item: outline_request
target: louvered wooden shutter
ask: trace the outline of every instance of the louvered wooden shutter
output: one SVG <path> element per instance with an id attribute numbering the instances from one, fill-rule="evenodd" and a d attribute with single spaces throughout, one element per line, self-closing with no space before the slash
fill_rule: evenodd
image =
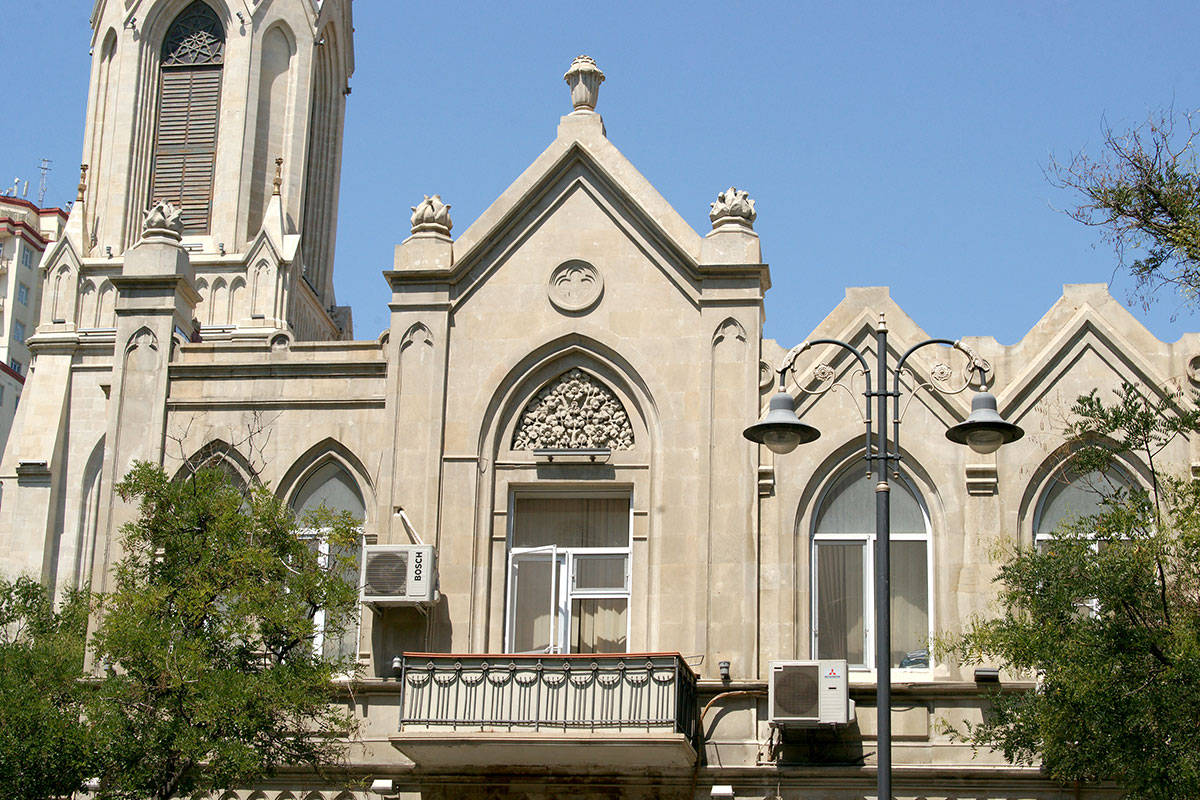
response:
<path id="1" fill-rule="evenodd" d="M 181 208 L 184 234 L 202 234 L 208 232 L 211 213 L 219 108 L 221 68 L 175 68 L 162 70 L 159 118 L 154 159 L 151 201 L 169 201 Z"/>

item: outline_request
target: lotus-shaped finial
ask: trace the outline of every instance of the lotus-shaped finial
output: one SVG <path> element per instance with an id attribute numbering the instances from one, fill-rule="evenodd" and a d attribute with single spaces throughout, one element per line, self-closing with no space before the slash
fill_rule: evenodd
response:
<path id="1" fill-rule="evenodd" d="M 726 191 L 719 193 L 717 201 L 711 204 L 710 219 L 714 229 L 723 224 L 731 223 L 751 228 L 757 216 L 754 206 L 754 200 L 749 198 L 748 192 L 731 187 Z"/>
<path id="2" fill-rule="evenodd" d="M 413 234 L 428 232 L 436 233 L 448 236 L 453 224 L 449 213 L 450 205 L 443 202 L 438 194 L 431 196 L 425 195 L 423 200 L 416 206 L 411 208 L 413 212 L 411 219 L 411 230 Z"/>
<path id="3" fill-rule="evenodd" d="M 180 241 L 184 227 L 181 218 L 182 210 L 178 208 L 168 201 L 159 200 L 155 202 L 147 212 L 144 218 L 142 238 L 163 237 L 176 241 Z"/>

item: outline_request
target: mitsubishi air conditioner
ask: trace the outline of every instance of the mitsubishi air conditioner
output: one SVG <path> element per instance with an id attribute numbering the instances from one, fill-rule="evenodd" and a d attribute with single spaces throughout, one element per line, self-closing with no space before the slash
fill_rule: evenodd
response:
<path id="1" fill-rule="evenodd" d="M 846 660 L 817 660 L 813 661 L 770 661 L 769 696 L 769 723 L 776 726 L 810 727 L 824 725 L 847 725 L 854 719 L 854 704 L 848 695 L 848 669 Z"/>
<path id="2" fill-rule="evenodd" d="M 429 545 L 366 545 L 364 549 L 363 566 L 360 587 L 360 599 L 362 603 L 379 606 L 430 605 L 437 601 L 436 559 L 434 548 Z"/>

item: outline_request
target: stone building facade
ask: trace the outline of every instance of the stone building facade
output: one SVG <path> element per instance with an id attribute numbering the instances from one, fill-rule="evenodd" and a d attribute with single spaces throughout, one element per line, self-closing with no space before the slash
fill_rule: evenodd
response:
<path id="1" fill-rule="evenodd" d="M 413 206 L 412 229 L 386 271 L 391 325 L 377 340 L 352 340 L 348 312 L 333 305 L 331 260 L 345 83 L 353 67 L 350 1 L 99 0 L 92 18 L 96 41 L 85 150 L 89 168 L 82 199 L 42 263 L 42 322 L 28 345 L 36 358 L 1 470 L 0 561 L 7 572 L 32 572 L 56 588 L 82 584 L 104 592 L 118 548 L 114 533 L 133 512 L 110 489 L 136 458 L 160 462 L 172 473 L 213 458 L 245 482 L 257 475 L 297 509 L 322 501 L 361 516 L 365 553 L 384 545 L 432 547 L 438 592 L 429 604 L 364 604 L 354 647 L 366 676 L 347 698 L 364 722 L 344 780 L 291 775 L 228 797 L 335 799 L 383 794 L 410 797 L 861 797 L 874 794 L 875 733 L 871 566 L 873 492 L 862 463 L 861 375 L 846 357 L 821 346 L 801 353 L 792 385 L 801 417 L 822 430 L 821 439 L 784 457 L 747 442 L 742 432 L 764 409 L 787 348 L 761 336 L 769 280 L 748 195 L 730 187 L 712 203 L 712 230 L 696 233 L 608 139 L 595 104 L 604 73 L 583 57 L 567 73 L 573 102 L 548 147 L 476 221 L 455 236 L 448 207 L 435 195 Z M 893 750 L 899 798 L 1060 798 L 1076 791 L 950 740 L 938 723 L 980 718 L 986 699 L 972 673 L 929 656 L 927 639 L 989 609 L 996 542 L 1032 544 L 1053 518 L 1087 502 L 1059 429 L 1075 396 L 1129 382 L 1159 389 L 1200 383 L 1200 334 L 1160 343 L 1099 285 L 1070 286 L 1016 345 L 981 336 L 963 341 L 987 367 L 1003 416 L 1026 429 L 1023 440 L 985 457 L 946 441 L 945 431 L 971 413 L 968 362 L 951 348 L 922 349 L 910 361 L 893 510 Z M 846 659 L 855 709 L 849 725 L 781 730 L 769 725 L 768 692 L 772 660 Z M 897 355 L 928 336 L 881 288 L 853 288 L 810 337 L 843 339 L 870 354 L 882 319 Z M 1197 442 L 1175 444 L 1164 456 L 1180 470 L 1200 461 Z M 1145 481 L 1145 464 L 1122 463 L 1121 480 Z M 197 130 L 167 129 L 184 103 Z M 1032 686 L 1006 674 L 1001 685 L 1023 691 Z"/>
<path id="2" fill-rule="evenodd" d="M 25 341 L 36 331 L 42 282 L 39 277 L 42 256 L 49 244 L 60 237 L 66 220 L 66 213 L 56 208 L 43 208 L 15 195 L 0 195 L 0 453 L 5 446 L 19 402 L 31 358 Z"/>

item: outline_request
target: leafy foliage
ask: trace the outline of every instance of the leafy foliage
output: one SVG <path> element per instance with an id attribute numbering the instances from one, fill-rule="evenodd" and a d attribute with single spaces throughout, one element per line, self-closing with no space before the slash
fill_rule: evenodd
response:
<path id="1" fill-rule="evenodd" d="M 93 773 L 93 749 L 89 731 L 79 723 L 85 689 L 81 682 L 88 613 L 86 597 L 81 593 L 69 593 L 57 612 L 47 590 L 32 578 L 22 577 L 12 581 L 0 579 L 0 793 L 1 797 L 31 800 L 67 795 L 79 789 Z"/>
<path id="2" fill-rule="evenodd" d="M 100 623 L 93 640 L 95 659 L 106 670 L 86 713 L 103 747 L 100 798 L 166 798 L 241 784 L 273 774 L 283 765 L 307 764 L 316 767 L 336 763 L 356 726 L 350 713 L 336 704 L 334 677 L 354 671 L 353 655 L 335 659 L 316 646 L 320 631 L 314 620 L 319 611 L 324 615 L 324 637 L 331 639 L 353 622 L 355 587 L 342 578 L 349 566 L 338 553 L 352 553 L 357 545 L 357 523 L 347 515 L 308 520 L 332 545 L 327 551 L 298 536 L 290 510 L 261 485 L 246 497 L 216 469 L 201 469 L 182 482 L 172 482 L 159 467 L 139 463 L 116 488 L 122 498 L 140 502 L 140 516 L 122 530 L 123 557 L 116 563 L 114 591 L 102 600 Z"/>
<path id="3" fill-rule="evenodd" d="M 1110 405 L 1091 394 L 1079 399 L 1069 431 L 1081 445 L 1075 455 L 1077 472 L 1107 469 L 1118 452 L 1138 454 L 1154 476 L 1150 489 L 1114 490 L 1105 497 L 1099 514 L 1066 522 L 1048 546 L 1012 551 L 998 573 L 1000 615 L 972 622 L 963 636 L 942 646 L 964 664 L 997 663 L 1012 673 L 1038 676 L 1037 691 L 996 693 L 984 722 L 956 732 L 976 747 L 996 747 L 1011 763 L 1041 763 L 1048 775 L 1065 781 L 1115 779 L 1132 798 L 1154 799 L 1200 796 L 1200 624 L 1200 482 L 1159 474 L 1155 458 L 1173 440 L 1200 427 L 1200 411 L 1176 396 L 1152 396 L 1127 384 Z"/>
<path id="4" fill-rule="evenodd" d="M 1193 141 L 1196 130 L 1193 115 L 1165 112 L 1149 119 L 1145 124 L 1120 133 L 1104 126 L 1102 155 L 1093 157 L 1081 152 L 1064 162 L 1051 160 L 1047 172 L 1054 184 L 1076 191 L 1082 200 L 1069 214 L 1079 222 L 1102 229 L 1104 239 L 1113 245 L 1121 265 L 1135 277 L 1135 294 L 1145 307 L 1151 303 L 1158 288 L 1170 288 L 1180 296 L 1183 306 L 1194 309 L 1200 301 L 1200 178 Z"/>

